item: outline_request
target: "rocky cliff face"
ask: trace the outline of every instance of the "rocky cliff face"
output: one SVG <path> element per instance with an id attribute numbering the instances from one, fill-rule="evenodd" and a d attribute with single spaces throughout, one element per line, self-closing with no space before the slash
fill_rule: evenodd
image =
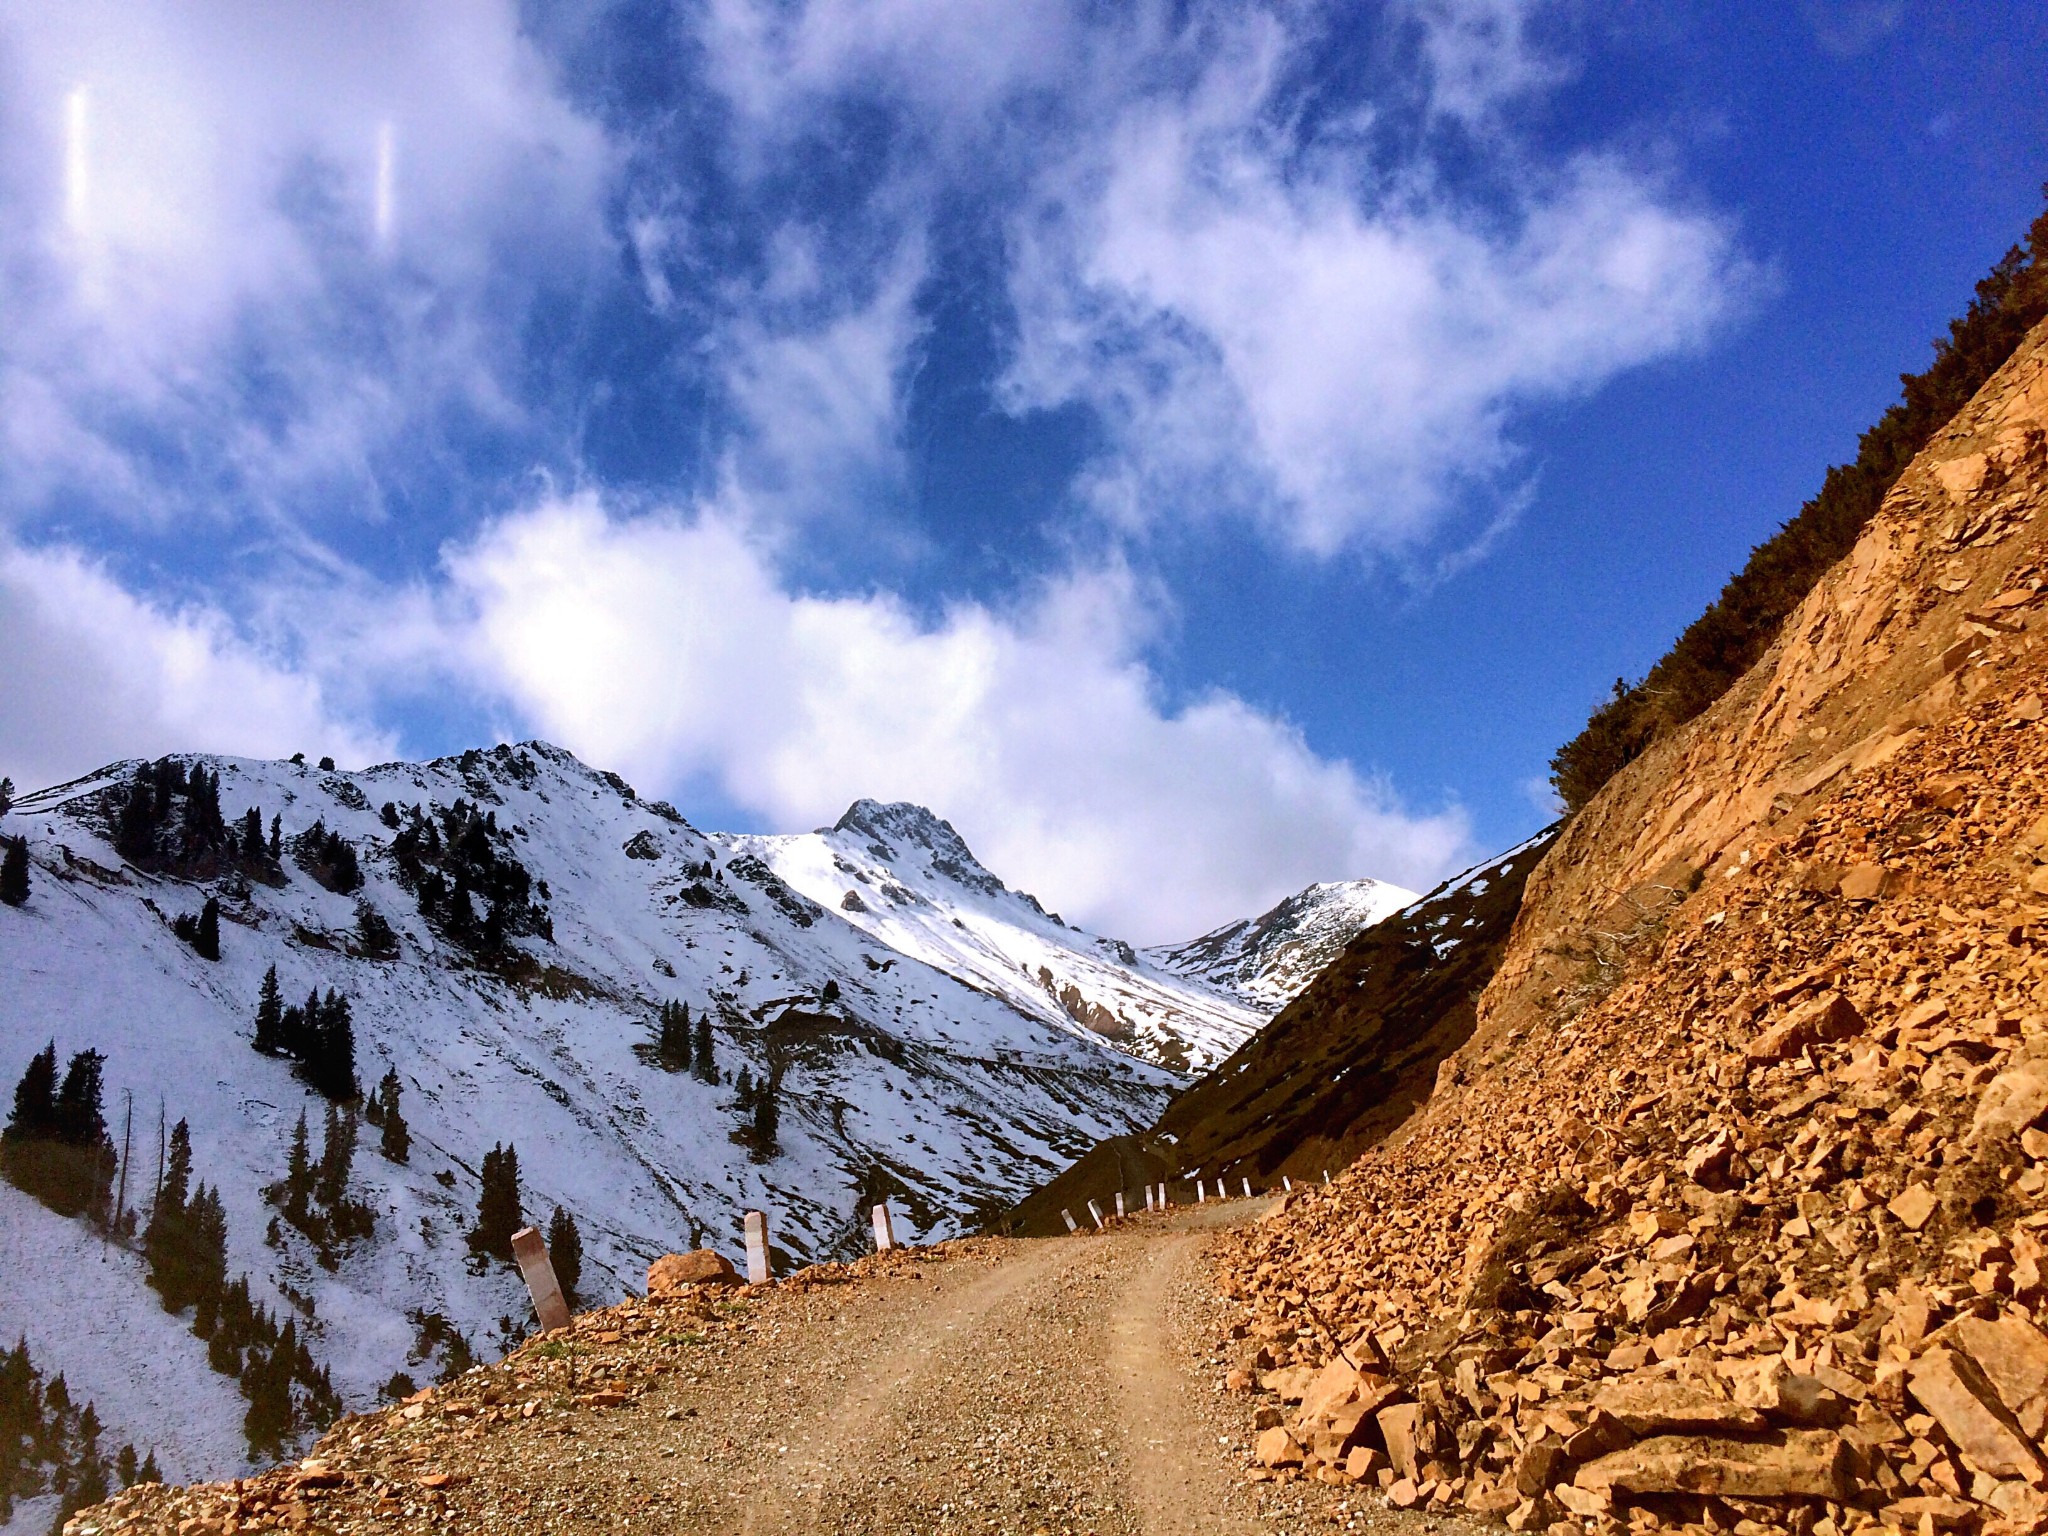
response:
<path id="1" fill-rule="evenodd" d="M 1622 771 L 1567 829 L 1559 844 L 1533 876 L 1514 940 L 1481 1010 L 1488 1025 L 1522 1026 L 1568 998 L 1581 970 L 1602 968 L 1618 942 L 1696 882 L 1730 878 L 1859 774 L 1887 762 L 1994 683 L 2013 639 L 2025 636 L 2038 601 L 2024 574 L 2042 531 L 2037 521 L 2048 442 L 2048 372 L 2038 331 L 1903 476 L 1851 554 L 1817 585 L 1786 625 L 1777 644 L 1726 698 Z"/>
<path id="2" fill-rule="evenodd" d="M 1515 1528 L 1792 1530 L 1824 1536 L 1870 1528 L 2036 1532 L 2048 1524 L 2048 1343 L 2042 1233 L 2048 1222 L 2048 960 L 2048 650 L 2041 643 L 2048 560 L 2048 330 L 2038 331 L 1903 477 L 1853 553 L 1812 592 L 1774 647 L 1733 693 L 1609 783 L 1538 865 L 1471 1039 L 1448 1064 L 1428 1105 L 1327 1190 L 1305 1191 L 1224 1259 L 1222 1282 L 1242 1298 L 1239 1384 L 1278 1394 L 1256 1475 L 1375 1482 L 1395 1501 L 1503 1514 Z"/>

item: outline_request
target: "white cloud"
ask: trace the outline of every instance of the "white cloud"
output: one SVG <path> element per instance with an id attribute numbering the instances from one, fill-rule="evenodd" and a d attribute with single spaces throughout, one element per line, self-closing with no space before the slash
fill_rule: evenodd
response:
<path id="1" fill-rule="evenodd" d="M 711 79 L 740 113 L 762 150 L 780 146 L 819 126 L 810 108 L 848 94 L 895 98 L 915 103 L 931 127 L 959 131 L 1023 89 L 1061 83 L 1088 35 L 1073 0 L 879 0 L 708 0 L 701 13 L 698 32 L 709 57 Z"/>
<path id="2" fill-rule="evenodd" d="M 1183 41 L 1203 58 L 1190 83 L 1159 88 L 1124 105 L 1107 131 L 1079 140 L 1041 177 L 1034 200 L 1013 220 L 1020 341 L 1005 385 L 1016 409 L 1085 401 L 1111 426 L 1115 448 L 1098 469 L 1097 497 L 1127 523 L 1200 515 L 1207 505 L 1254 505 L 1275 534 L 1300 549 L 1326 555 L 1350 543 L 1399 551 L 1437 533 L 1465 490 L 1489 486 L 1515 456 L 1508 427 L 1518 406 L 1585 391 L 1630 366 L 1698 344 L 1739 305 L 1750 277 L 1721 221 L 1675 207 L 1656 183 L 1611 157 L 1588 154 L 1549 168 L 1509 163 L 1522 193 L 1509 211 L 1466 203 L 1420 161 L 1373 182 L 1355 156 L 1301 145 L 1279 127 L 1277 89 L 1297 39 L 1269 15 L 1198 19 Z M 1516 72 L 1522 7 L 1489 3 L 1453 8 L 1486 22 L 1431 46 L 1458 74 L 1448 97 L 1461 113 L 1476 111 L 1477 91 L 1527 90 L 1529 71 Z"/>
<path id="3" fill-rule="evenodd" d="M 444 404 L 504 423 L 521 409 L 504 376 L 518 363 L 520 311 L 543 273 L 602 252 L 601 198 L 613 166 L 602 132 L 567 106 L 508 0 L 457 0 L 456 4 L 286 8 L 244 2 L 197 7 L 159 3 L 0 7 L 0 305 L 11 317 L 0 343 L 0 450 L 15 506 L 31 505 L 67 485 L 85 486 L 136 508 L 219 504 L 228 485 L 264 501 L 306 483 L 369 478 L 365 461 Z"/>
<path id="4" fill-rule="evenodd" d="M 223 615 L 202 606 L 176 611 L 137 600 L 103 570 L 73 551 L 0 546 L 0 656 L 4 656 L 8 682 L 0 691 L 0 769 L 25 789 L 51 784 L 121 758 L 195 749 L 253 756 L 285 756 L 297 750 L 358 765 L 395 756 L 388 734 L 335 717 L 315 680 L 240 639 Z"/>
<path id="5" fill-rule="evenodd" d="M 1419 28 L 1427 71 L 1426 87 L 1432 110 L 1476 124 L 1484 123 L 1504 107 L 1561 81 L 1569 73 L 1561 60 L 1538 46 L 1531 34 L 1542 13 L 1558 9 L 1550 0 L 1400 0 L 1394 11 Z"/>
<path id="6" fill-rule="evenodd" d="M 901 384 L 924 324 L 913 302 L 925 272 L 923 245 L 914 233 L 906 236 L 890 261 L 850 293 L 824 275 L 832 264 L 817 231 L 793 224 L 780 230 L 760 289 L 723 328 L 719 344 L 726 387 L 744 428 L 730 455 L 732 473 L 744 483 L 757 510 L 772 508 L 787 521 L 827 512 L 846 520 L 900 494 L 905 400 Z"/>
<path id="7" fill-rule="evenodd" d="M 1426 886 L 1467 851 L 1462 815 L 1406 813 L 1384 784 L 1316 754 L 1293 727 L 1220 692 L 1171 709 L 1136 653 L 1149 613 L 1129 577 L 1110 570 L 1055 581 L 1014 613 L 963 603 L 927 625 L 888 595 L 827 598 L 788 593 L 732 511 L 617 521 L 590 495 L 549 501 L 501 522 L 449 555 L 445 643 L 474 681 L 502 696 L 531 728 L 650 787 L 713 775 L 731 797 L 785 828 L 827 823 L 857 796 L 917 800 L 952 818 L 992 867 L 1080 919 L 1142 941 L 1182 937 L 1256 910 L 1311 881 L 1368 874 Z"/>

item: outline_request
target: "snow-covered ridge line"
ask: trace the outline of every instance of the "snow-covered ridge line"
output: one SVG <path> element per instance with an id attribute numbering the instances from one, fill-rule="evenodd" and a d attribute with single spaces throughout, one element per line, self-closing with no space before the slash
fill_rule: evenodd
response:
<path id="1" fill-rule="evenodd" d="M 1145 958 L 1165 972 L 1208 984 L 1271 1016 L 1301 992 L 1354 936 L 1417 901 L 1415 893 L 1382 881 L 1361 879 L 1315 884 L 1287 898 L 1257 918 L 1240 920 L 1186 943 L 1145 950 Z"/>
<path id="2" fill-rule="evenodd" d="M 1264 1022 L 1269 1012 L 1198 978 L 1179 975 L 1119 940 L 1094 936 L 1065 923 L 1026 893 L 1011 890 L 980 864 L 952 825 L 921 807 L 861 800 L 834 825 L 805 835 L 734 837 L 733 847 L 758 858 L 792 888 L 902 955 L 931 965 L 1045 1023 L 1181 1070 L 1203 1071 L 1225 1057 Z"/>

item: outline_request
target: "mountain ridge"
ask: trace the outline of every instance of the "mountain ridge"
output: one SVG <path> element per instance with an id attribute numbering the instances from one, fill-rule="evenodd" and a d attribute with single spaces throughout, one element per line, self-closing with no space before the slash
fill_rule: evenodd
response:
<path id="1" fill-rule="evenodd" d="M 1100 1137 L 1149 1119 L 1180 1079 L 1068 1021 L 1062 1028 L 877 942 L 793 889 L 742 847 L 544 742 L 352 771 L 198 754 L 120 763 L 19 798 L 0 826 L 26 842 L 32 890 L 22 906 L 0 906 L 0 1030 L 11 1075 L 53 1034 L 62 1057 L 102 1050 L 117 1145 L 122 1090 L 134 1094 L 138 1137 L 128 1203 L 146 1215 L 158 1112 L 191 1125 L 195 1177 L 221 1190 L 229 1266 L 277 1316 L 293 1318 L 349 1403 L 370 1401 L 393 1371 L 433 1374 L 464 1348 L 499 1349 L 527 1310 L 516 1275 L 467 1254 L 485 1160 L 496 1142 L 517 1142 L 525 1217 L 568 1209 L 583 1232 L 586 1289 L 599 1295 L 634 1286 L 655 1254 L 707 1240 L 736 1254 L 741 1209 L 767 1207 L 783 1264 L 859 1251 L 867 1242 L 866 1205 L 888 1197 L 906 1240 L 959 1232 Z M 294 1120 L 306 1109 L 317 1149 L 325 1103 L 291 1062 L 251 1050 L 261 981 L 274 964 L 287 1002 L 331 991 L 350 999 L 357 1080 L 365 1091 L 396 1072 L 412 1150 L 402 1165 L 359 1143 L 345 1189 L 371 1213 L 371 1238 L 320 1245 L 298 1231 L 266 1192 L 284 1172 Z M 204 1474 L 238 1425 L 174 1435 L 179 1414 L 218 1415 L 218 1391 L 195 1391 L 152 1408 L 102 1389 L 110 1438 L 166 1446 L 166 1476 Z M 93 1373 L 44 1345 L 62 1279 L 25 1253 L 26 1278 L 0 1314 L 46 1369 Z M 662 1008 L 684 1002 L 713 1045 L 717 1083 L 659 1059 Z M 117 1244 L 107 1252 L 135 1308 L 157 1311 L 138 1260 Z M 219 960 L 194 947 L 204 906 L 216 912 Z"/>

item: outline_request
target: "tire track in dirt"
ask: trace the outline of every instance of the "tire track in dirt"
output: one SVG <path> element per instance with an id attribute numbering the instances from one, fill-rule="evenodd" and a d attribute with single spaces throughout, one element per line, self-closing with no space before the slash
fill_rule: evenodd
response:
<path id="1" fill-rule="evenodd" d="M 970 1337 L 980 1337 L 985 1320 L 1012 1307 L 1020 1293 L 1040 1285 L 1083 1255 L 1046 1246 L 1045 1251 L 1024 1254 L 935 1303 L 919 1299 L 903 1309 L 899 1332 L 885 1329 L 873 1342 L 868 1362 L 850 1381 L 822 1427 L 807 1440 L 802 1454 L 782 1460 L 774 1483 L 760 1489 L 745 1516 L 741 1536 L 779 1536 L 786 1532 L 817 1532 L 830 1507 L 860 1503 L 861 1489 L 883 1485 L 894 1476 L 880 1454 L 882 1443 L 901 1427 L 906 1415 L 905 1394 L 948 1364 Z"/>

